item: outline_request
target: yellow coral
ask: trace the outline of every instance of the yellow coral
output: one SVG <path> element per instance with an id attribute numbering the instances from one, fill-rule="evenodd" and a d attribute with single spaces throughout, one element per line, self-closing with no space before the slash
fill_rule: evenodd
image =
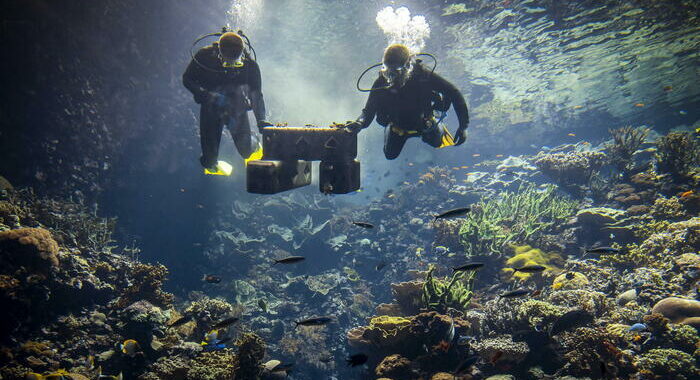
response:
<path id="1" fill-rule="evenodd" d="M 552 289 L 555 290 L 565 289 L 569 290 L 574 289 L 580 289 L 588 285 L 589 281 L 587 277 L 583 274 L 578 272 L 568 272 L 558 276 L 553 280 Z"/>
<path id="2" fill-rule="evenodd" d="M 344 267 L 342 271 L 346 274 L 346 278 L 350 281 L 355 282 L 360 280 L 360 276 L 358 272 L 354 269 L 349 267 Z"/>
<path id="3" fill-rule="evenodd" d="M 381 330 L 383 337 L 396 336 L 400 330 L 410 325 L 412 320 L 405 318 L 401 317 L 387 316 L 376 316 L 371 318 L 369 326 L 370 328 L 377 329 Z"/>
<path id="4" fill-rule="evenodd" d="M 510 247 L 514 252 L 514 256 L 506 261 L 506 264 L 512 268 L 503 268 L 502 271 L 509 275 L 513 273 L 513 268 L 518 268 L 529 265 L 541 265 L 546 267 L 544 273 L 550 273 L 562 270 L 549 262 L 557 259 L 561 259 L 561 257 L 558 253 L 552 252 L 548 253 L 536 248 L 526 245 L 519 246 L 511 243 Z M 516 272 L 513 277 L 523 280 L 528 279 L 532 274 L 528 273 Z"/>

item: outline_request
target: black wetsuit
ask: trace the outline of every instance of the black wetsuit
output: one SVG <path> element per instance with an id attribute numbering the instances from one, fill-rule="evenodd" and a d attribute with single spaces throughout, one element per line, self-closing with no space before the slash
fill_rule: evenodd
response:
<path id="1" fill-rule="evenodd" d="M 261 89 L 261 76 L 258 64 L 253 60 L 247 57 L 242 58 L 244 65 L 239 68 L 224 68 L 221 63 L 216 45 L 211 45 L 200 49 L 195 56 L 199 64 L 192 59 L 183 75 L 183 84 L 194 96 L 195 101 L 201 105 L 200 116 L 200 133 L 202 152 L 201 162 L 203 166 L 209 168 L 216 165 L 223 126 L 227 125 L 239 153 L 242 157 L 247 158 L 254 150 L 250 126 L 248 121 L 247 112 L 251 107 L 258 122 L 265 119 L 265 105 Z M 222 96 L 212 96 L 212 92 L 224 95 Z"/>
<path id="2" fill-rule="evenodd" d="M 393 88 L 387 89 L 388 83 L 384 77 L 380 75 L 374 83 L 371 91 L 359 120 L 362 129 L 368 127 L 376 116 L 378 123 L 386 128 L 384 142 L 384 152 L 387 159 L 394 159 L 399 155 L 407 139 L 414 136 L 421 136 L 424 141 L 434 147 L 440 147 L 442 140 L 442 131 L 433 121 L 433 111 L 437 108 L 446 111 L 452 104 L 458 119 L 460 128 L 467 128 L 469 121 L 468 109 L 464 98 L 460 91 L 452 84 L 438 75 L 429 71 L 422 64 L 416 64 L 409 78 L 403 87 L 397 89 Z M 413 135 L 409 131 L 417 131 Z"/>

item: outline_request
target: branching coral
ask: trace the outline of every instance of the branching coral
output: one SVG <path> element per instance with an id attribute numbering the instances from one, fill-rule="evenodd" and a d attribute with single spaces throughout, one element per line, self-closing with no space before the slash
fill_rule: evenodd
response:
<path id="1" fill-rule="evenodd" d="M 265 342 L 257 335 L 253 333 L 246 333 L 237 340 L 236 344 L 238 347 L 238 366 L 236 370 L 235 380 L 252 380 L 260 378 L 261 368 L 260 364 L 265 355 Z"/>
<path id="2" fill-rule="evenodd" d="M 627 173 L 633 166 L 633 156 L 636 151 L 640 149 L 646 138 L 649 132 L 649 128 L 634 128 L 630 126 L 626 126 L 618 129 L 610 129 L 609 131 L 613 138 L 613 143 L 608 145 L 606 148 L 610 162 L 622 173 Z"/>
<path id="3" fill-rule="evenodd" d="M 187 380 L 229 380 L 234 379 L 235 372 L 237 364 L 237 357 L 230 349 L 212 352 L 204 352 L 189 362 L 189 369 L 187 372 Z"/>
<path id="4" fill-rule="evenodd" d="M 682 180 L 690 176 L 693 172 L 698 170 L 698 166 L 700 166 L 700 143 L 689 133 L 671 133 L 656 140 L 657 152 L 655 156 L 657 168 L 659 172 L 670 174 L 673 179 L 678 180 Z"/>
<path id="5" fill-rule="evenodd" d="M 695 360 L 692 355 L 675 349 L 653 349 L 639 357 L 636 365 L 643 371 L 648 371 L 656 376 L 663 376 L 666 378 L 674 378 L 678 379 L 691 378 L 697 378 L 700 374 L 695 364 Z M 674 376 L 672 377 L 665 377 L 666 376 Z"/>
<path id="6" fill-rule="evenodd" d="M 552 232 L 557 229 L 558 225 L 573 215 L 576 208 L 577 202 L 561 196 L 557 195 L 554 186 L 548 186 L 539 191 L 534 185 L 525 185 L 520 188 L 518 192 L 504 192 L 499 198 L 489 200 L 483 199 L 472 207 L 472 211 L 465 218 L 459 232 L 461 242 L 465 249 L 467 255 L 494 254 L 502 255 L 506 246 L 510 243 L 533 243 L 540 234 Z"/>
<path id="7" fill-rule="evenodd" d="M 449 281 L 445 280 L 434 279 L 433 274 L 435 267 L 431 265 L 423 287 L 423 300 L 427 309 L 437 311 L 443 313 L 449 308 L 463 311 L 467 309 L 473 295 L 474 280 L 476 272 L 472 271 L 458 271 L 453 274 Z"/>
<path id="8" fill-rule="evenodd" d="M 151 265 L 137 262 L 133 264 L 132 272 L 130 272 L 131 280 L 131 284 L 125 289 L 116 303 L 117 307 L 121 308 L 129 305 L 138 300 L 146 300 L 157 306 L 168 308 L 173 299 L 173 295 L 162 290 L 162 286 L 168 272 L 167 268 L 162 265 Z"/>

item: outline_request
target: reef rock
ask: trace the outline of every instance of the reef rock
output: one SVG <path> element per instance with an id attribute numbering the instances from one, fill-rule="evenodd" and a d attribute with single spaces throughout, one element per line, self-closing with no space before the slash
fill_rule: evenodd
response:
<path id="1" fill-rule="evenodd" d="M 594 207 L 581 210 L 576 215 L 578 223 L 582 225 L 586 225 L 598 229 L 604 227 L 605 225 L 617 222 L 620 218 L 624 216 L 625 211 L 611 208 L 599 207 Z"/>
<path id="2" fill-rule="evenodd" d="M 49 231 L 41 228 L 22 228 L 0 232 L 0 260 L 9 262 L 13 266 L 24 266 L 36 271 L 47 274 L 53 269 L 59 267 L 59 261 L 57 256 L 59 249 L 58 243 L 54 240 Z"/>
<path id="3" fill-rule="evenodd" d="M 497 337 L 484 339 L 474 345 L 474 350 L 482 357 L 487 359 L 492 358 L 497 352 L 502 352 L 501 360 L 509 361 L 517 363 L 523 360 L 530 351 L 526 342 L 514 342 L 509 334 Z"/>
<path id="4" fill-rule="evenodd" d="M 396 354 L 390 355 L 384 358 L 375 369 L 375 374 L 380 377 L 384 377 L 400 379 L 411 378 L 411 361 L 403 356 Z"/>
<path id="5" fill-rule="evenodd" d="M 652 309 L 652 313 L 658 313 L 669 319 L 673 323 L 677 323 L 690 325 L 697 328 L 700 328 L 700 301 L 675 297 L 668 297 L 656 303 Z"/>

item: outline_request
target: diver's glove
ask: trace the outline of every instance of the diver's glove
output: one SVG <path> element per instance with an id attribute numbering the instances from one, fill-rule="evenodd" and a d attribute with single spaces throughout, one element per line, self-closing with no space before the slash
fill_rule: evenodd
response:
<path id="1" fill-rule="evenodd" d="M 224 105 L 226 100 L 226 96 L 223 94 L 218 92 L 210 91 L 206 91 L 202 96 L 203 102 L 204 102 L 215 105 L 222 106 Z"/>
<path id="2" fill-rule="evenodd" d="M 359 121 L 353 121 L 346 123 L 346 124 L 344 128 L 346 132 L 351 133 L 358 133 L 362 128 L 362 123 Z"/>
<path id="3" fill-rule="evenodd" d="M 453 145 L 457 146 L 462 145 L 466 140 L 467 135 L 466 130 L 468 126 L 468 124 L 459 127 L 455 133 L 454 140 L 455 144 Z"/>
<path id="4" fill-rule="evenodd" d="M 268 121 L 264 120 L 258 120 L 257 122 L 257 126 L 260 133 L 262 133 L 262 129 L 265 127 L 273 126 L 273 124 Z"/>

